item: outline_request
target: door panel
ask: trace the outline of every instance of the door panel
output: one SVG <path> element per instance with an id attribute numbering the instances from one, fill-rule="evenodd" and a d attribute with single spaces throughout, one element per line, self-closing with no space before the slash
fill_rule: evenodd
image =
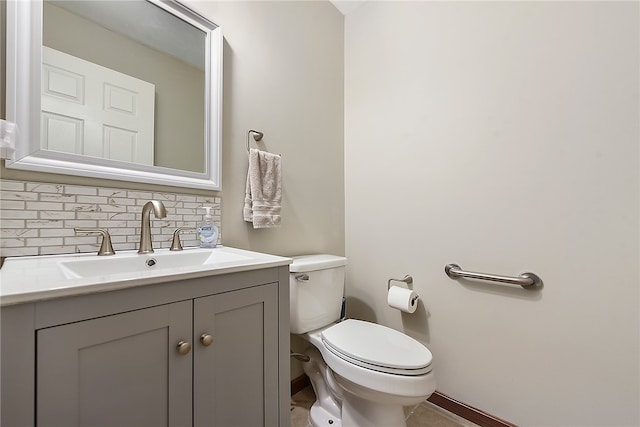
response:
<path id="1" fill-rule="evenodd" d="M 278 380 L 277 363 L 278 347 L 277 284 L 269 284 L 261 286 L 198 299 L 194 301 L 194 343 L 203 334 L 213 335 L 213 343 L 207 347 L 198 342 L 194 349 L 194 426 L 254 427 L 278 425 Z"/>
<path id="2" fill-rule="evenodd" d="M 176 350 L 177 341 L 189 339 L 192 334 L 191 323 L 191 301 L 186 301 L 41 330 L 37 331 L 37 426 L 104 426 L 137 427 L 182 426 L 191 424 L 191 379 L 192 355 L 179 355 Z"/>
<path id="3" fill-rule="evenodd" d="M 42 145 L 45 149 L 123 161 L 154 165 L 154 145 L 155 85 L 50 48 L 43 46 L 42 99 Z M 76 129 L 73 141 L 68 141 L 71 130 L 68 125 L 64 127 L 54 119 L 61 120 L 65 123 L 77 123 L 83 127 Z M 118 131 L 114 137 L 114 130 Z"/>

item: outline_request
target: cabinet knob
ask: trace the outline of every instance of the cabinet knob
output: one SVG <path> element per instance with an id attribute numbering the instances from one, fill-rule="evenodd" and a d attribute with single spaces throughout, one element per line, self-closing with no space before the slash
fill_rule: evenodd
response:
<path id="1" fill-rule="evenodd" d="M 208 346 L 212 344 L 214 339 L 212 335 L 204 333 L 204 334 L 201 335 L 200 340 L 201 344 L 204 346 Z"/>
<path id="2" fill-rule="evenodd" d="M 191 344 L 185 341 L 180 341 L 177 345 L 177 350 L 179 354 L 184 355 L 188 354 L 190 352 L 191 348 Z"/>

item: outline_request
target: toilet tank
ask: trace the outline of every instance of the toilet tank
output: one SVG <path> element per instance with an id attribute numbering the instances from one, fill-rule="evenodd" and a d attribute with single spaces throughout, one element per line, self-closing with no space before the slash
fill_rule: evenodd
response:
<path id="1" fill-rule="evenodd" d="M 293 262 L 290 266 L 290 326 L 292 334 L 299 334 L 311 331 L 332 323 L 340 319 L 344 291 L 346 258 L 332 255 L 309 255 L 293 257 Z"/>

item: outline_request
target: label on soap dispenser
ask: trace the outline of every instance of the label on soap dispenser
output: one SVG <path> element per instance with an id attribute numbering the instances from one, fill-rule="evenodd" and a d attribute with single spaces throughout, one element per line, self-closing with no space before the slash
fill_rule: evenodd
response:
<path id="1" fill-rule="evenodd" d="M 198 234 L 200 241 L 200 247 L 207 248 L 211 248 L 216 247 L 217 243 L 218 235 L 218 231 L 217 227 L 213 224 L 211 214 L 211 206 L 204 206 L 200 208 L 205 210 L 204 222 L 202 224 L 198 229 Z"/>
<path id="2" fill-rule="evenodd" d="M 211 224 L 206 224 L 199 227 L 198 232 L 201 243 L 200 247 L 215 247 L 217 242 L 217 237 L 218 231 L 216 226 Z"/>

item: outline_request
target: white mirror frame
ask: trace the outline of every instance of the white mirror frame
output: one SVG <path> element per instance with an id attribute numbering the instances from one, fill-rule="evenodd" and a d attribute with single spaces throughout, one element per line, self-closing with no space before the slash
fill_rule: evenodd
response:
<path id="1" fill-rule="evenodd" d="M 221 27 L 217 26 L 212 29 L 201 24 L 206 20 L 194 12 L 175 2 L 164 0 L 147 0 L 199 28 L 207 34 L 206 49 L 205 115 L 207 119 L 205 133 L 206 162 L 204 174 L 154 166 L 142 165 L 92 158 L 90 163 L 84 163 L 85 156 L 42 150 L 40 145 L 41 111 L 42 14 L 42 0 L 23 1 L 19 0 L 9 0 L 6 4 L 7 29 L 6 64 L 6 119 L 18 125 L 18 142 L 13 159 L 6 161 L 6 167 L 24 170 L 145 183 L 197 189 L 221 190 L 222 92 L 222 58 L 223 40 Z M 175 141 L 179 144 L 185 141 Z"/>

